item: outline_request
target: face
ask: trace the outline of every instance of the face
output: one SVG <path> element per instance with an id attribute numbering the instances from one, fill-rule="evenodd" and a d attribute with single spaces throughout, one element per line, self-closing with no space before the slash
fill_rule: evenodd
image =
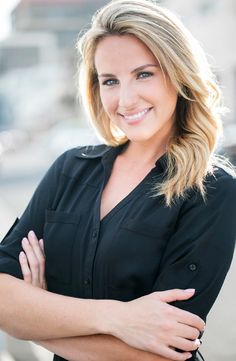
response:
<path id="1" fill-rule="evenodd" d="M 115 35 L 104 38 L 98 43 L 95 55 L 95 66 L 98 74 L 100 94 L 101 100 L 105 111 L 111 120 L 127 137 L 130 141 L 137 142 L 157 142 L 161 144 L 167 142 L 173 131 L 175 120 L 175 111 L 177 100 L 177 93 L 170 81 L 168 77 L 164 75 L 156 59 L 150 50 L 139 40 L 135 37 L 131 35 L 117 36 Z"/>

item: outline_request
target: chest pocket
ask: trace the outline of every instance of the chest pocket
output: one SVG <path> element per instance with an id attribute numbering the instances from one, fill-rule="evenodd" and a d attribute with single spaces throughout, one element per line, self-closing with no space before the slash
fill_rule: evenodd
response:
<path id="1" fill-rule="evenodd" d="M 129 219 L 125 221 L 124 220 L 122 227 L 122 228 L 134 233 L 139 234 L 145 236 L 149 238 L 153 238 L 158 239 L 156 238 L 162 239 L 166 239 L 169 237 L 171 230 L 168 228 L 161 226 L 157 225 L 149 224 L 145 222 L 141 222 L 138 220 L 133 219 Z"/>
<path id="2" fill-rule="evenodd" d="M 139 220 L 129 219 L 124 222 L 118 232 L 110 249 L 110 253 L 108 271 L 108 285 L 114 289 L 117 288 L 121 288 L 124 290 L 135 290 L 138 294 L 142 295 L 149 292 L 152 288 L 157 274 L 160 261 L 170 233 L 170 230 L 166 227 L 155 225 L 151 225 Z"/>
<path id="3" fill-rule="evenodd" d="M 45 216 L 44 237 L 44 241 L 46 260 L 46 278 L 53 279 L 61 283 L 70 283 L 72 276 L 73 248 L 75 240 L 79 222 L 79 216 L 74 213 L 59 212 L 50 210 L 47 210 Z"/>

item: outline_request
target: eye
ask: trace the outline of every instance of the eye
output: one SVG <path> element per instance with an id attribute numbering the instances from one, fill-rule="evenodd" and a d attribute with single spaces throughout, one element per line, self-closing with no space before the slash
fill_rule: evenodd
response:
<path id="1" fill-rule="evenodd" d="M 109 79 L 105 80 L 103 83 L 102 81 L 102 85 L 108 86 L 112 86 L 118 84 L 118 80 L 116 79 Z"/>
<path id="2" fill-rule="evenodd" d="M 143 79 L 144 78 L 148 78 L 154 75 L 152 74 L 154 73 L 150 72 L 144 71 L 146 72 L 141 72 L 137 74 L 137 78 L 139 79 L 139 78 Z"/>

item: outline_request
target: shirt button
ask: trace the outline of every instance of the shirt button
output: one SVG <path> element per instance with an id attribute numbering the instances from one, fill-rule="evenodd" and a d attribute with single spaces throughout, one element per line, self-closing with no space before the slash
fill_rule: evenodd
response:
<path id="1" fill-rule="evenodd" d="M 188 266 L 189 270 L 194 271 L 198 270 L 197 269 L 197 265 L 193 263 Z"/>
<path id="2" fill-rule="evenodd" d="M 98 233 L 97 229 L 94 229 L 92 235 L 93 238 L 97 238 Z"/>
<path id="3" fill-rule="evenodd" d="M 84 281 L 84 285 L 89 285 L 90 283 L 90 279 L 89 278 L 85 280 Z"/>

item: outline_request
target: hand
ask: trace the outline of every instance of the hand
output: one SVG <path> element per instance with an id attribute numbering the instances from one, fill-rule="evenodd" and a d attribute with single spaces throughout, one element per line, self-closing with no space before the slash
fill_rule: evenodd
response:
<path id="1" fill-rule="evenodd" d="M 168 304 L 170 302 L 181 300 L 186 300 L 193 296 L 195 290 L 182 290 L 174 289 L 169 291 L 155 292 L 151 294 L 126 303 L 122 303 L 122 311 L 115 320 L 115 325 L 113 322 L 113 335 L 119 338 L 131 346 L 142 350 L 151 352 L 170 359 L 179 361 L 188 359 L 192 356 L 190 352 L 199 348 L 200 342 L 198 339 L 200 332 L 204 329 L 205 325 L 204 321 L 198 316 Z M 184 351 L 183 353 L 176 351 L 176 349 Z"/>
<path id="2" fill-rule="evenodd" d="M 43 239 L 38 240 L 38 239 L 33 231 L 28 232 L 28 238 L 23 238 L 22 243 L 22 247 L 24 251 L 20 252 L 19 256 L 19 260 L 23 276 L 25 282 L 32 285 L 43 289 L 47 289 L 45 277 L 45 261 L 44 246 Z"/>

